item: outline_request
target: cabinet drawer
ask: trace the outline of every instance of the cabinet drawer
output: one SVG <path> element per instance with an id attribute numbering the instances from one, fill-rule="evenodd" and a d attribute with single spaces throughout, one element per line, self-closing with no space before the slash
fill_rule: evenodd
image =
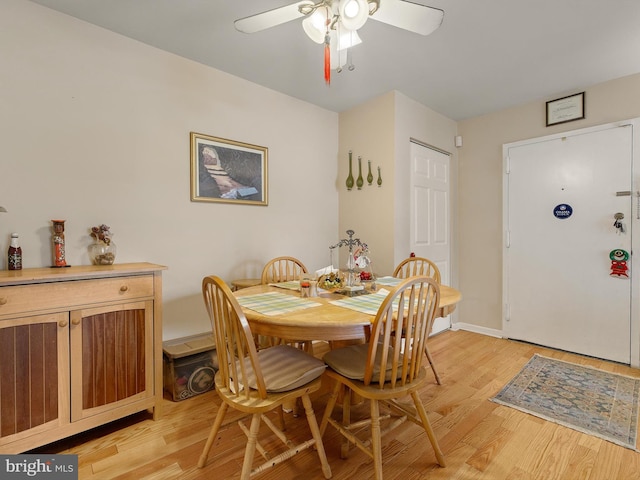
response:
<path id="1" fill-rule="evenodd" d="M 73 309 L 74 307 L 106 302 L 128 300 L 153 296 L 153 275 L 135 276 L 105 278 L 93 280 L 83 280 L 53 283 L 12 286 L 0 288 L 0 317 L 17 314 L 23 314 L 28 312 L 49 311 L 60 309 L 67 310 Z"/>

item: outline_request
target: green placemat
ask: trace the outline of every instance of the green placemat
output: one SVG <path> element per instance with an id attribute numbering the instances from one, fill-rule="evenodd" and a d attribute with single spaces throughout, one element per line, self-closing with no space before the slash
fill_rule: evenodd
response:
<path id="1" fill-rule="evenodd" d="M 272 316 L 278 315 L 314 307 L 322 305 L 320 303 L 290 295 L 276 292 L 268 292 L 259 294 L 237 297 L 238 302 L 244 307 L 265 315 Z"/>
<path id="2" fill-rule="evenodd" d="M 374 293 L 365 295 L 350 297 L 338 300 L 332 301 L 330 303 L 335 305 L 357 311 L 371 315 L 376 315 L 381 304 L 389 293 L 389 290 L 381 289 Z"/>
<path id="3" fill-rule="evenodd" d="M 403 279 L 398 278 L 389 276 L 384 276 L 386 277 L 382 277 L 376 278 L 376 284 L 388 286 L 396 286 L 400 283 L 401 283 Z"/>

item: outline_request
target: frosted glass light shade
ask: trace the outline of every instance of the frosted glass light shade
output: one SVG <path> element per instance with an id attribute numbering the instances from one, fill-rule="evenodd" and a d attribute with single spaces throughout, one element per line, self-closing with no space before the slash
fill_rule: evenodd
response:
<path id="1" fill-rule="evenodd" d="M 332 18 L 332 14 L 330 9 L 321 7 L 316 9 L 313 13 L 304 19 L 302 23 L 304 31 L 311 40 L 319 44 L 324 43 L 326 31 L 327 31 L 327 17 Z"/>
<path id="2" fill-rule="evenodd" d="M 368 2 L 365 0 L 341 0 L 338 9 L 342 25 L 349 30 L 356 30 L 362 27 L 365 23 L 369 14 Z"/>

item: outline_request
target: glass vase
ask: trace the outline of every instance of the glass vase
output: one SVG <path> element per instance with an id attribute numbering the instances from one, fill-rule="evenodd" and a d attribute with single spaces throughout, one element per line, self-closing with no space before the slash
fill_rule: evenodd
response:
<path id="1" fill-rule="evenodd" d="M 354 185 L 354 178 L 352 172 L 352 151 L 349 151 L 349 171 L 348 176 L 346 180 L 346 185 L 348 190 L 352 189 Z"/>
<path id="2" fill-rule="evenodd" d="M 358 176 L 356 181 L 356 185 L 358 190 L 362 190 L 361 189 L 364 183 L 362 172 L 362 159 L 360 155 L 358 158 Z"/>
<path id="3" fill-rule="evenodd" d="M 89 255 L 91 260 L 94 265 L 112 265 L 115 260 L 117 248 L 113 241 L 108 243 L 98 240 L 89 246 Z"/>

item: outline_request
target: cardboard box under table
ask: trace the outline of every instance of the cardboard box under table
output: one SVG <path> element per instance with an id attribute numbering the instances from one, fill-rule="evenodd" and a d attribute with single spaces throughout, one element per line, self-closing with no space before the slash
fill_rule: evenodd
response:
<path id="1" fill-rule="evenodd" d="M 173 401 L 180 401 L 205 392 L 214 388 L 214 377 L 218 367 L 213 334 L 203 334 L 163 342 L 164 378 L 164 388 L 172 397 Z"/>

